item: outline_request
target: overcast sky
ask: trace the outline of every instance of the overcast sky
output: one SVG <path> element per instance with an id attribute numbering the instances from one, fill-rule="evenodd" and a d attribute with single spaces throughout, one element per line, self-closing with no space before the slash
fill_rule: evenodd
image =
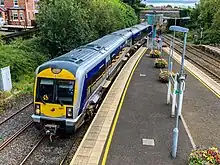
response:
<path id="1" fill-rule="evenodd" d="M 168 5 L 168 4 L 176 6 L 194 6 L 196 2 L 197 3 L 200 1 L 198 0 L 142 0 L 142 3 L 145 3 L 150 5 L 151 4 L 155 6 Z"/>

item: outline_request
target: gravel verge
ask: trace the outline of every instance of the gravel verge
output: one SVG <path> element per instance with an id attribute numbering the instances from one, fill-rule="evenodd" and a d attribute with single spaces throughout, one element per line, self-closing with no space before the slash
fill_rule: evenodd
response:
<path id="1" fill-rule="evenodd" d="M 12 98 L 8 103 L 6 106 L 4 111 L 0 113 L 0 121 L 4 120 L 6 118 L 11 115 L 24 106 L 30 102 L 33 101 L 33 96 L 29 94 L 24 94 L 26 95 L 21 95 L 17 97 Z"/>

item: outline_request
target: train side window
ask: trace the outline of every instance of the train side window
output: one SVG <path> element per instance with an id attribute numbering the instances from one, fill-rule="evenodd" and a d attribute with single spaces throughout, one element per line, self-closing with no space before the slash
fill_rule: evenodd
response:
<path id="1" fill-rule="evenodd" d="M 105 64 L 103 64 L 99 69 L 91 78 L 87 80 L 87 88 L 88 88 L 94 84 L 101 76 L 103 72 L 104 72 L 106 68 Z"/>

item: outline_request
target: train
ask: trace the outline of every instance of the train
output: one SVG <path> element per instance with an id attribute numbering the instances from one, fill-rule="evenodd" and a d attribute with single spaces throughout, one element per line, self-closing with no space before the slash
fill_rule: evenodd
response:
<path id="1" fill-rule="evenodd" d="M 52 135 L 56 134 L 57 130 L 63 130 L 68 133 L 73 133 L 88 120 L 95 115 L 107 89 L 123 66 L 133 53 L 142 45 L 146 43 L 147 37 L 152 31 L 152 27 L 145 22 L 140 24 L 114 32 L 83 46 L 77 48 L 65 54 L 44 63 L 36 68 L 34 87 L 34 112 L 31 117 L 32 117 L 35 127 L 39 130 L 43 130 L 48 134 Z"/>

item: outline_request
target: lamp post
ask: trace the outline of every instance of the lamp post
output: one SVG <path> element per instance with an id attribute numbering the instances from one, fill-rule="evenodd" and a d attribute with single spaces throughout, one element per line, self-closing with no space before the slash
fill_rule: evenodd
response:
<path id="1" fill-rule="evenodd" d="M 201 44 L 201 43 L 203 35 L 203 28 L 201 27 L 200 40 L 200 46 Z"/>
<path id="2" fill-rule="evenodd" d="M 184 62 L 186 50 L 187 34 L 189 30 L 189 29 L 182 27 L 176 26 L 172 26 L 171 25 L 170 30 L 175 31 L 182 32 L 184 35 L 183 50 L 181 64 L 181 68 L 179 73 L 178 76 L 177 80 L 178 84 L 178 90 L 174 92 L 179 95 L 179 99 L 177 111 L 176 120 L 176 125 L 174 129 L 173 130 L 173 138 L 172 147 L 172 151 L 171 153 L 173 158 L 176 158 L 178 144 L 179 130 L 179 118 L 181 115 L 183 99 L 183 94 L 185 86 L 185 80 L 186 76 L 184 72 Z"/>
<path id="3" fill-rule="evenodd" d="M 170 55 L 168 60 L 170 65 L 169 64 L 168 70 L 171 71 L 172 71 L 172 62 L 173 54 L 174 44 L 175 36 L 176 32 L 174 30 L 173 41 L 172 40 L 170 45 L 171 45 Z M 174 17 L 163 17 L 163 19 L 174 19 L 175 21 L 175 27 L 177 23 L 177 19 L 184 20 L 188 20 L 191 18 L 189 17 L 179 17 L 181 18 L 176 17 L 172 18 Z"/>

